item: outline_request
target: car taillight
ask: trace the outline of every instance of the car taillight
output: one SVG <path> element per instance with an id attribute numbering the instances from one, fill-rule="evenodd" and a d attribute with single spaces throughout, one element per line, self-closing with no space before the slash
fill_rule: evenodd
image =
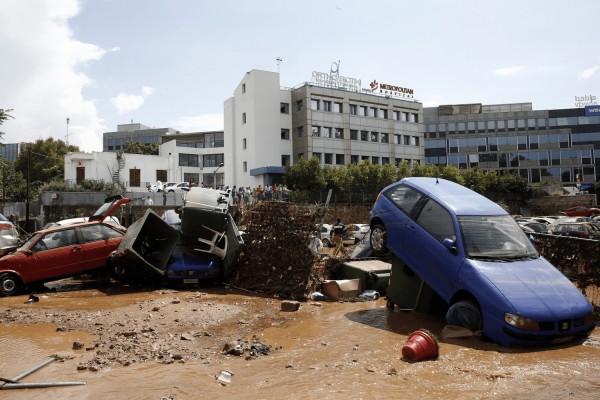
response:
<path id="1" fill-rule="evenodd" d="M 4 223 L 0 223 L 0 231 L 8 230 L 12 230 L 13 228 L 14 227 L 10 224 Z"/>
<path id="2" fill-rule="evenodd" d="M 582 238 L 589 238 L 589 234 L 585 233 L 581 233 L 579 237 Z"/>

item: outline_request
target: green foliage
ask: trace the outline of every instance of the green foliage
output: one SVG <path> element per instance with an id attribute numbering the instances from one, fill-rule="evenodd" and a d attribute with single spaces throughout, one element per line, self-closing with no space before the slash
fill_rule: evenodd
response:
<path id="1" fill-rule="evenodd" d="M 388 164 L 383 166 L 366 161 L 334 168 L 328 165 L 322 166 L 316 157 L 309 160 L 302 159 L 295 165 L 286 167 L 285 180 L 287 185 L 297 191 L 310 192 L 317 192 L 329 189 L 343 193 L 366 193 L 375 194 L 379 192 L 385 187 L 405 177 L 437 177 L 452 181 L 475 190 L 480 193 L 491 192 L 509 192 L 525 196 L 528 191 L 528 182 L 515 173 L 506 173 L 499 176 L 495 170 L 487 171 L 482 171 L 476 168 L 460 169 L 455 166 L 438 166 L 431 164 L 423 164 L 417 163 L 411 166 L 405 161 L 395 166 Z"/>
<path id="2" fill-rule="evenodd" d="M 124 143 L 123 152 L 126 153 L 135 154 L 158 155 L 159 153 L 159 147 L 158 143 L 151 143 L 129 142 Z"/>
<path id="3" fill-rule="evenodd" d="M 14 168 L 14 163 L 5 161 L 0 162 L 0 187 L 2 188 L 4 195 L 4 200 L 9 200 L 17 202 L 26 200 L 26 182 L 22 174 Z"/>
<path id="4" fill-rule="evenodd" d="M 14 110 L 12 109 L 0 109 L 0 125 L 1 125 L 7 120 L 10 118 L 15 118 L 8 114 L 8 113 Z M 0 139 L 4 134 L 4 132 L 0 131 Z"/>
<path id="5" fill-rule="evenodd" d="M 64 158 L 67 153 L 80 151 L 77 146 L 67 145 L 64 141 L 51 138 L 40 139 L 33 143 L 28 143 L 24 145 L 15 162 L 15 169 L 20 172 L 27 180 L 28 164 L 31 167 L 29 172 L 31 188 L 38 188 L 45 183 L 58 179 L 63 179 L 64 175 Z"/>
<path id="6" fill-rule="evenodd" d="M 41 192 L 47 191 L 66 192 L 102 192 L 109 196 L 123 193 L 122 189 L 113 183 L 109 183 L 99 180 L 84 180 L 79 184 L 70 184 L 62 180 L 54 180 L 42 185 L 39 190 Z"/>

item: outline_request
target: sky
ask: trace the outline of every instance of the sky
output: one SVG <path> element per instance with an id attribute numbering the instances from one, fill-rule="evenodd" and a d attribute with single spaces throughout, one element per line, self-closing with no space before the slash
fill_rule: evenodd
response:
<path id="1" fill-rule="evenodd" d="M 576 97 L 593 96 L 600 99 L 600 48 L 597 37 L 600 1 L 564 0 L 410 0 L 303 0 L 299 1 L 251 0 L 0 0 L 0 109 L 10 109 L 13 117 L 0 126 L 3 143 L 27 142 L 52 137 L 78 146 L 83 151 L 102 151 L 102 132 L 116 131 L 119 124 L 140 123 L 153 128 L 172 128 L 186 133 L 223 129 L 223 104 L 232 94 L 246 72 L 255 69 L 280 72 L 280 86 L 294 87 L 310 81 L 313 71 L 330 73 L 333 62 L 339 62 L 339 75 L 359 79 L 364 89 L 373 81 L 414 89 L 414 98 L 427 107 L 449 104 L 479 103 L 488 104 L 532 102 L 534 109 L 576 108 Z"/>

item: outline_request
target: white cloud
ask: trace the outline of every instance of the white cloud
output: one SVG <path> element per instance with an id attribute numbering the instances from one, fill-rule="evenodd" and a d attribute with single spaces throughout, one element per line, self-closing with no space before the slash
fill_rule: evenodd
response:
<path id="1" fill-rule="evenodd" d="M 223 114 L 202 114 L 204 115 L 190 116 L 185 116 L 169 123 L 170 126 L 179 131 L 186 133 L 209 131 L 214 131 L 223 130 L 224 123 Z"/>
<path id="2" fill-rule="evenodd" d="M 110 100 L 119 115 L 122 115 L 137 109 L 141 108 L 144 103 L 146 98 L 154 93 L 155 89 L 148 86 L 143 86 L 140 95 L 127 94 L 123 92 L 112 98 Z"/>
<path id="3" fill-rule="evenodd" d="M 522 72 L 526 70 L 526 66 L 515 66 L 511 67 L 507 67 L 494 70 L 494 74 L 502 76 L 510 76 L 515 75 Z"/>
<path id="4" fill-rule="evenodd" d="M 585 70 L 580 73 L 579 78 L 582 80 L 587 80 L 593 76 L 598 70 L 600 67 L 600 66 L 595 66 Z"/>
<path id="5" fill-rule="evenodd" d="M 80 146 L 82 150 L 101 150 L 101 134 L 104 130 L 104 121 L 99 117 L 94 103 L 83 98 L 82 89 L 93 82 L 89 77 L 80 71 L 81 66 L 91 61 L 100 60 L 106 52 L 98 46 L 74 40 L 67 21 L 78 14 L 81 8 L 77 0 L 42 0 L 18 1 L 5 1 L 0 9 L 0 46 L 2 57 L 0 65 L 0 108 L 15 110 L 10 114 L 15 117 L 1 126 L 6 135 L 1 139 L 5 143 L 31 141 L 49 137 L 66 140 L 67 127 L 66 118 L 70 118 L 68 143 Z"/>

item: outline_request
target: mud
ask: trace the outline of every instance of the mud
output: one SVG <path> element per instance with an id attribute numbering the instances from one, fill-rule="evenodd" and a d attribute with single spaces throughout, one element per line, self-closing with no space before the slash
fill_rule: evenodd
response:
<path id="1" fill-rule="evenodd" d="M 542 348 L 506 348 L 474 338 L 440 341 L 440 356 L 434 360 L 413 363 L 403 360 L 401 350 L 412 330 L 425 328 L 439 335 L 444 325 L 443 317 L 386 309 L 384 299 L 365 303 L 302 302 L 298 312 L 281 312 L 281 299 L 255 295 L 230 288 L 193 288 L 182 290 L 161 289 L 145 291 L 115 286 L 97 287 L 72 283 L 71 290 L 39 294 L 39 302 L 24 305 L 27 295 L 0 299 L 0 376 L 9 379 L 40 363 L 53 353 L 64 358 L 21 380 L 30 382 L 85 381 L 85 386 L 1 391 L 0 397 L 8 399 L 105 399 L 211 399 L 232 398 L 243 399 L 282 398 L 286 399 L 391 398 L 520 398 L 573 399 L 596 398 L 600 390 L 600 332 L 595 331 L 587 341 Z M 254 339 L 271 347 L 268 354 L 232 356 L 221 352 L 226 343 L 250 344 Z M 232 372 L 231 383 L 224 386 L 215 379 L 223 369 Z M 75 341 L 83 344 L 81 349 L 73 350 Z"/>

